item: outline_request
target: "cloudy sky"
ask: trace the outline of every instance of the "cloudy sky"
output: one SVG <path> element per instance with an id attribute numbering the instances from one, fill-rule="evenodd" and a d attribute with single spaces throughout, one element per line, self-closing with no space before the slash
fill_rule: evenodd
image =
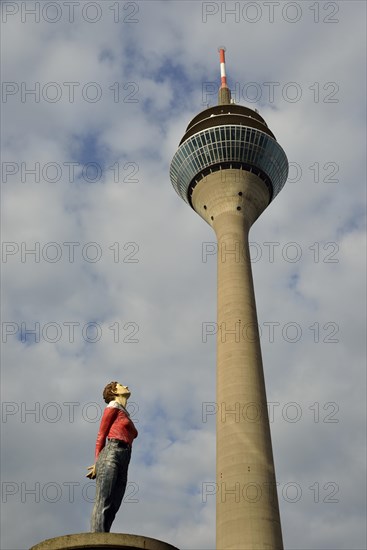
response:
<path id="1" fill-rule="evenodd" d="M 365 550 L 365 256 L 365 2 L 313 2 L 86 1 L 2 2 L 2 401 L 2 550 L 23 550 L 47 538 L 88 531 L 95 485 L 83 476 L 93 462 L 95 439 L 104 405 L 100 392 L 108 381 L 118 380 L 131 387 L 130 411 L 140 434 L 134 445 L 125 500 L 112 530 L 160 538 L 182 549 L 213 549 L 215 544 L 215 497 L 205 490 L 215 479 L 215 414 L 208 414 L 215 404 L 215 336 L 203 337 L 203 326 L 216 320 L 216 261 L 214 232 L 177 196 L 169 180 L 169 164 L 189 121 L 209 104 L 214 106 L 219 82 L 218 45 L 226 45 L 228 81 L 237 102 L 259 110 L 287 154 L 290 164 L 289 179 L 283 190 L 250 231 L 251 250 L 284 540 L 287 550 Z"/>

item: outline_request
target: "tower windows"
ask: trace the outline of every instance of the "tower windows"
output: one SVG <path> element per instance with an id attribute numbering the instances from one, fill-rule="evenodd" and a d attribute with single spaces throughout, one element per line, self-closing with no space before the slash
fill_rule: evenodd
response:
<path id="1" fill-rule="evenodd" d="M 191 137 L 179 147 L 171 164 L 171 180 L 179 195 L 186 201 L 190 200 L 188 194 L 190 185 L 200 173 L 218 169 L 223 164 L 227 169 L 231 163 L 233 167 L 240 166 L 259 175 L 270 189 L 272 198 L 278 193 L 284 184 L 287 176 L 288 168 L 286 156 L 275 140 L 256 129 L 240 125 L 221 125 L 201 131 Z"/>

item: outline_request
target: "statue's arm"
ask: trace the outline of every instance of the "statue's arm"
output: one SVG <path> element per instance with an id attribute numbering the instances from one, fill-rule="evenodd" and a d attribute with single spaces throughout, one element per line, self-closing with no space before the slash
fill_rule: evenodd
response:
<path id="1" fill-rule="evenodd" d="M 99 430 L 96 441 L 95 454 L 95 463 L 96 463 L 99 454 L 104 447 L 106 439 L 111 427 L 117 416 L 118 412 L 116 408 L 110 407 L 106 407 L 103 414 L 100 425 Z M 94 464 L 86 469 L 90 472 L 85 476 L 93 480 L 96 476 L 96 468 Z"/>
<path id="2" fill-rule="evenodd" d="M 103 414 L 101 421 L 99 430 L 96 441 L 95 454 L 95 461 L 97 461 L 98 456 L 101 451 L 104 447 L 107 436 L 113 423 L 116 419 L 118 414 L 118 409 L 113 407 L 106 407 Z"/>

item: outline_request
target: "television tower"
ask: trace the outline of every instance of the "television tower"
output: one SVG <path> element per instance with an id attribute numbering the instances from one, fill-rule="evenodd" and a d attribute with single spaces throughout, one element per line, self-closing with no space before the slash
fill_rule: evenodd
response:
<path id="1" fill-rule="evenodd" d="M 171 163 L 170 178 L 177 193 L 214 229 L 218 241 L 217 272 L 217 333 L 216 504 L 216 550 L 282 550 L 283 546 L 264 378 L 251 267 L 248 236 L 250 227 L 284 186 L 288 173 L 287 157 L 258 111 L 234 103 L 226 80 L 224 47 L 220 47 L 221 86 L 219 90 L 218 105 L 201 111 L 189 124 Z"/>

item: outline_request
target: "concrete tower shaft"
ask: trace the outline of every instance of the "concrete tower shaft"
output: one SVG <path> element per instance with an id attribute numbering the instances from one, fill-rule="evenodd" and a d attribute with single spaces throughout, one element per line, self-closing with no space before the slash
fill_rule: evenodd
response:
<path id="1" fill-rule="evenodd" d="M 229 169 L 213 173 L 202 179 L 194 189 L 192 196 L 192 206 L 213 227 L 218 241 L 217 318 L 218 329 L 217 344 L 217 456 L 216 471 L 217 489 L 216 538 L 217 550 L 279 550 L 283 548 L 267 405 L 248 241 L 249 228 L 269 203 L 270 193 L 263 181 L 255 175 L 240 169 Z"/>

